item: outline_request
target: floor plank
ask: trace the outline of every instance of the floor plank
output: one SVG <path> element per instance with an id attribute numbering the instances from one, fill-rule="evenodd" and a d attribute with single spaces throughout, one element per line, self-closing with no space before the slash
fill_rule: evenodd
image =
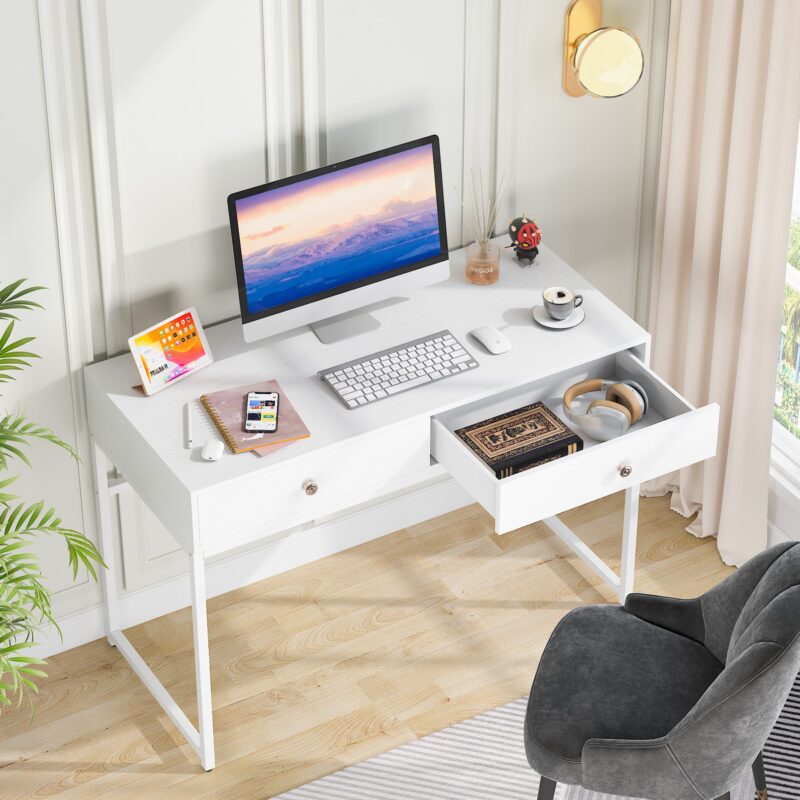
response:
<path id="1" fill-rule="evenodd" d="M 567 611 L 582 604 L 614 602 L 614 593 L 541 523 L 501 536 L 494 535 L 491 518 L 474 505 L 208 601 L 218 767 L 203 774 L 194 755 L 116 651 L 101 640 L 55 657 L 36 702 L 33 721 L 25 707 L 0 715 L 0 796 L 5 800 L 54 796 L 66 800 L 90 798 L 266 798 L 526 694 L 540 655 L 552 629 Z M 687 521 L 669 510 L 666 497 L 641 500 L 636 590 L 687 597 L 701 593 L 731 572 L 719 559 L 713 539 L 698 540 L 683 531 Z M 192 719 L 196 715 L 190 613 L 184 609 L 126 632 Z M 568 512 L 562 518 L 615 569 L 619 568 L 622 494 Z"/>

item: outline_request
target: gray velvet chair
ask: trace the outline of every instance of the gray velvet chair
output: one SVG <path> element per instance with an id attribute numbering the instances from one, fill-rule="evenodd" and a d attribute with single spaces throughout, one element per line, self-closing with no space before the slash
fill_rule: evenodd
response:
<path id="1" fill-rule="evenodd" d="M 761 553 L 699 599 L 683 600 L 631 593 L 624 606 L 587 606 L 568 613 L 555 629 L 544 652 L 534 680 L 526 714 L 525 745 L 529 763 L 541 776 L 539 800 L 551 800 L 558 782 L 579 785 L 591 790 L 654 800 L 709 800 L 725 796 L 751 764 L 761 798 L 767 798 L 761 751 L 800 670 L 800 543 L 785 543 Z"/>

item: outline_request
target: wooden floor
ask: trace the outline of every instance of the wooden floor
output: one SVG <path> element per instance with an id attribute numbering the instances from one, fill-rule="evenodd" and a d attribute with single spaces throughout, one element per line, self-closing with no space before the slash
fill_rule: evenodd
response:
<path id="1" fill-rule="evenodd" d="M 209 618 L 218 768 L 203 774 L 194 755 L 117 652 L 102 640 L 53 657 L 32 720 L 26 707 L 0 715 L 0 799 L 37 797 L 134 799 L 167 798 L 266 798 L 526 694 L 541 652 L 553 627 L 566 612 L 581 604 L 613 602 L 613 594 L 540 523 L 501 537 L 492 533 L 492 520 L 475 505 L 209 601 Z M 720 562 L 713 540 L 698 540 L 683 531 L 686 521 L 669 510 L 666 498 L 642 499 L 635 590 L 689 597 L 701 593 L 731 572 Z M 186 609 L 128 631 L 131 639 L 192 719 L 195 711 L 190 611 Z M 564 514 L 563 518 L 617 570 L 623 495 L 617 495 Z"/>

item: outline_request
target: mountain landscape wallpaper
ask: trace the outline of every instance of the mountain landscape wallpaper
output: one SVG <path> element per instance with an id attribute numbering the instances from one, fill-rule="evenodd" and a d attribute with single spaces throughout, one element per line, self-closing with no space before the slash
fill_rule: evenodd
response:
<path id="1" fill-rule="evenodd" d="M 248 307 L 251 314 L 288 304 L 435 256 L 441 253 L 432 146 L 426 145 L 236 201 L 236 206 Z"/>

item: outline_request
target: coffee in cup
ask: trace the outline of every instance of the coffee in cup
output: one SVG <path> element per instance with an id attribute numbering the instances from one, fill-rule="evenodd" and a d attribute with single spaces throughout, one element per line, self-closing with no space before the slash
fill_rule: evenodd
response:
<path id="1" fill-rule="evenodd" d="M 551 287 L 544 290 L 543 295 L 543 302 L 546 312 L 552 319 L 560 321 L 566 319 L 573 313 L 574 309 L 580 306 L 583 301 L 582 295 L 577 295 L 567 288 L 563 287 Z"/>

